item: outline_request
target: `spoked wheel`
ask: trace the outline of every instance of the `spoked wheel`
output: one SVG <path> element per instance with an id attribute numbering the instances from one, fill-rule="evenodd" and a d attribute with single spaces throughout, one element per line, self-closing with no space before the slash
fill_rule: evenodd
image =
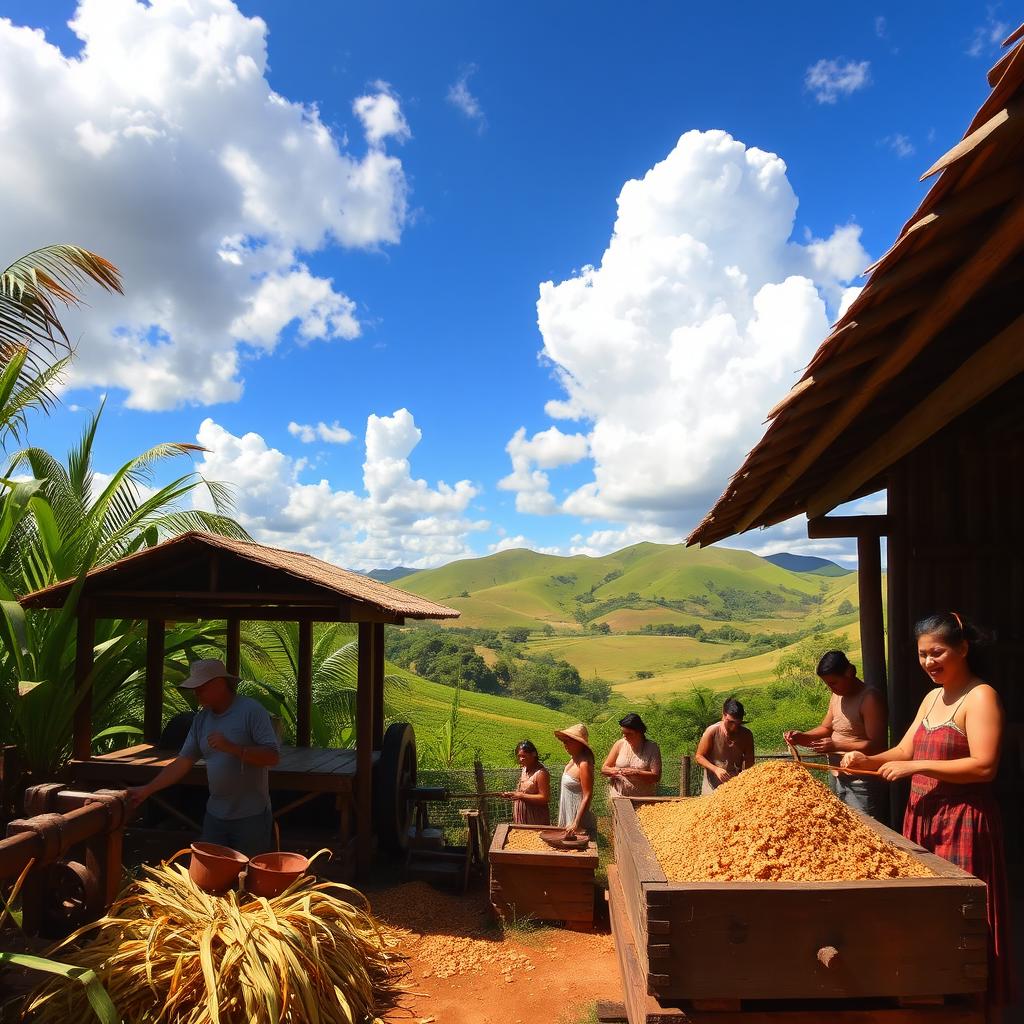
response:
<path id="1" fill-rule="evenodd" d="M 408 847 L 408 835 L 414 809 L 408 793 L 416 787 L 416 743 L 413 727 L 407 723 L 394 723 L 388 727 L 383 739 L 381 754 L 374 770 L 373 793 L 373 821 L 379 844 L 382 849 L 393 852 L 402 852 Z"/>
<path id="2" fill-rule="evenodd" d="M 44 900 L 44 930 L 49 937 L 61 937 L 97 916 L 102 910 L 102 897 L 99 880 L 85 865 L 77 861 L 56 862 L 47 869 Z"/>

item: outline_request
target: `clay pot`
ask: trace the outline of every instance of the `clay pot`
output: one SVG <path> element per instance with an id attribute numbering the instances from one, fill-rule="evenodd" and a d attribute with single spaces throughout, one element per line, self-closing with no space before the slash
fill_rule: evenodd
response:
<path id="1" fill-rule="evenodd" d="M 248 862 L 248 858 L 239 852 L 223 846 L 202 842 L 196 842 L 190 845 L 192 854 L 189 866 L 189 875 L 198 887 L 211 894 L 222 894 L 235 885 L 239 875 Z"/>
<path id="2" fill-rule="evenodd" d="M 294 853 L 281 852 L 264 854 L 254 857 L 249 861 L 245 886 L 247 891 L 254 896 L 272 898 L 278 896 L 306 871 L 310 861 L 304 856 Z"/>

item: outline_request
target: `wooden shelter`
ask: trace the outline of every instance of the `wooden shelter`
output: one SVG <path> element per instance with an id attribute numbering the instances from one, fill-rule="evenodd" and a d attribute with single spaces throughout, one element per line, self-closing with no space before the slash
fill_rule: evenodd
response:
<path id="1" fill-rule="evenodd" d="M 1020 740 L 1024 727 L 1024 694 L 1017 683 L 1024 646 L 1024 553 L 1019 532 L 1024 524 L 1024 24 L 1005 41 L 1006 53 L 989 72 L 990 94 L 959 141 L 923 175 L 939 176 L 888 252 L 870 268 L 866 285 L 820 346 L 796 385 L 770 412 L 767 431 L 686 543 L 703 545 L 806 512 L 809 537 L 857 537 L 860 562 L 861 624 L 865 675 L 881 682 L 886 676 L 878 538 L 887 537 L 888 677 L 892 733 L 902 735 L 926 687 L 911 636 L 913 621 L 933 611 L 955 610 L 997 630 L 997 660 L 991 680 L 1000 691 L 1009 713 L 1008 743 L 1001 781 L 1011 860 L 1024 861 Z M 885 516 L 827 516 L 838 505 L 884 488 L 889 496 Z"/>
<path id="2" fill-rule="evenodd" d="M 167 621 L 201 618 L 227 621 L 225 663 L 232 674 L 239 669 L 240 625 L 243 620 L 297 621 L 299 625 L 296 748 L 286 748 L 270 780 L 281 788 L 337 793 L 341 801 L 355 789 L 357 857 L 364 866 L 372 852 L 372 770 L 383 744 L 384 624 L 401 624 L 407 619 L 445 619 L 459 616 L 457 611 L 307 555 L 201 532 L 190 532 L 93 570 L 84 577 L 77 605 L 76 689 L 82 693 L 74 715 L 73 770 L 78 780 L 92 783 L 141 782 L 155 774 L 176 752 L 157 749 L 162 726 L 164 671 L 164 628 Z M 144 744 L 104 757 L 92 757 L 92 705 L 90 697 L 96 619 L 125 618 L 147 621 Z M 333 756 L 310 756 L 314 622 L 358 622 L 358 647 L 356 751 L 336 751 Z M 62 608 L 77 582 L 71 579 L 24 596 L 20 602 L 27 609 Z M 194 781 L 204 781 L 205 773 L 200 768 Z"/>

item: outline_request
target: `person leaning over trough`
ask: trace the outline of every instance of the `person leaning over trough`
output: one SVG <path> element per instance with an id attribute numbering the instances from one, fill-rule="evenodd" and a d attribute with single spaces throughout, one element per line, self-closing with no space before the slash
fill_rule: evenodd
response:
<path id="1" fill-rule="evenodd" d="M 832 693 L 828 709 L 820 725 L 804 732 L 789 730 L 783 734 L 788 745 L 805 747 L 828 756 L 829 764 L 838 765 L 841 755 L 855 750 L 870 755 L 879 753 L 885 748 L 887 740 L 887 708 L 881 693 L 858 678 L 856 670 L 843 652 L 835 650 L 824 653 L 815 671 Z M 886 795 L 883 783 L 878 780 L 831 772 L 828 777 L 831 788 L 845 804 L 881 820 L 886 811 Z"/>
<path id="2" fill-rule="evenodd" d="M 596 836 L 596 819 L 592 807 L 595 767 L 595 757 L 589 742 L 589 734 L 585 724 L 576 724 L 564 730 L 558 730 L 553 733 L 562 743 L 571 757 L 562 774 L 560 792 L 558 826 L 567 830 L 567 839 L 583 830 L 591 837 Z"/>
<path id="3" fill-rule="evenodd" d="M 502 793 L 502 797 L 513 801 L 513 823 L 520 825 L 550 825 L 549 799 L 550 789 L 550 776 L 548 770 L 540 760 L 537 748 L 529 739 L 518 743 L 515 749 L 516 756 L 521 768 L 521 773 L 516 790 Z"/>
<path id="4" fill-rule="evenodd" d="M 702 796 L 711 793 L 720 785 L 754 764 L 754 742 L 752 732 L 742 725 L 745 715 L 743 704 L 735 698 L 729 698 L 724 702 L 721 720 L 708 727 L 704 732 L 697 746 L 695 757 L 696 762 L 705 769 L 702 785 Z"/>
<path id="5" fill-rule="evenodd" d="M 257 701 L 237 693 L 238 676 L 229 674 L 221 660 L 211 659 L 190 663 L 190 676 L 179 685 L 183 689 L 192 690 L 200 707 L 178 756 L 147 784 L 127 790 L 133 809 L 155 793 L 181 781 L 200 758 L 205 759 L 210 794 L 202 826 L 201 841 L 227 846 L 251 857 L 272 850 L 273 820 L 269 795 L 268 768 L 278 764 L 281 749 L 268 712 Z"/>
<path id="6" fill-rule="evenodd" d="M 610 788 L 620 796 L 655 796 L 662 773 L 661 754 L 658 745 L 646 737 L 647 728 L 640 715 L 630 712 L 618 721 L 623 735 L 612 747 L 600 771 L 608 778 Z"/>
<path id="7" fill-rule="evenodd" d="M 922 618 L 915 626 L 919 663 L 936 686 L 925 696 L 910 727 L 897 745 L 872 757 L 856 750 L 843 755 L 842 766 L 877 771 L 888 781 L 911 777 L 911 788 L 903 824 L 903 835 L 927 849 L 986 882 L 989 960 L 988 990 L 990 1006 L 1012 1003 L 1015 989 L 1009 946 L 1008 895 L 1002 820 L 992 786 L 998 767 L 1005 716 L 996 690 L 980 678 L 980 656 L 987 637 L 955 612 Z"/>

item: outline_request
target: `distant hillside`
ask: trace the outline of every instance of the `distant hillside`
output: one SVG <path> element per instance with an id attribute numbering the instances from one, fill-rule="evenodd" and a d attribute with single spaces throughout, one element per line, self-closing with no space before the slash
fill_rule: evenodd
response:
<path id="1" fill-rule="evenodd" d="M 700 549 L 644 542 L 603 557 L 545 555 L 520 548 L 481 558 L 458 561 L 434 570 L 423 570 L 403 580 L 402 588 L 459 609 L 463 616 L 452 625 L 503 628 L 511 626 L 579 632 L 606 624 L 613 632 L 640 631 L 646 626 L 739 623 L 756 624 L 758 632 L 788 631 L 837 613 L 835 594 L 850 581 L 848 573 L 834 579 L 820 573 L 796 572 L 746 551 L 723 548 Z"/>
<path id="2" fill-rule="evenodd" d="M 847 575 L 853 571 L 826 559 L 814 556 L 806 556 L 785 552 L 764 556 L 766 561 L 793 572 L 798 572 L 829 576 L 838 576 Z"/>
<path id="3" fill-rule="evenodd" d="M 388 569 L 376 569 L 362 574 L 380 582 L 391 583 L 411 575 L 419 570 L 401 566 Z"/>

